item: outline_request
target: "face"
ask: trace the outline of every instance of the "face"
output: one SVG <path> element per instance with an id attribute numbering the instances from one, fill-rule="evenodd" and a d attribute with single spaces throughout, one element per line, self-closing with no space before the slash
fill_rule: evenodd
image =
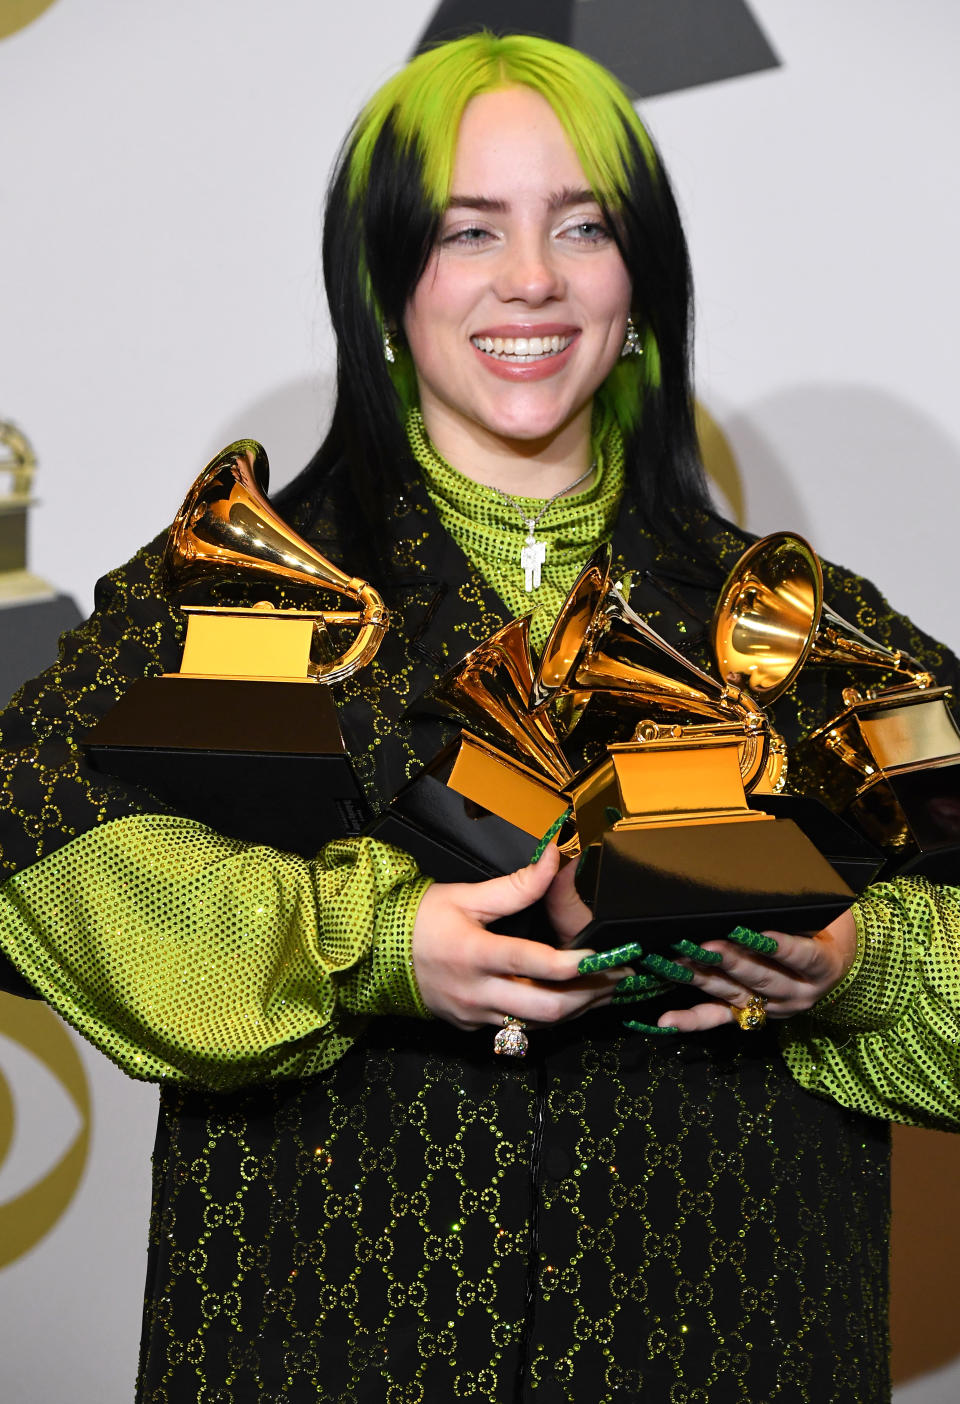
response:
<path id="1" fill-rule="evenodd" d="M 416 368 L 425 425 L 438 449 L 466 474 L 480 451 L 513 446 L 528 456 L 541 451 L 588 452 L 592 396 L 616 362 L 623 344 L 631 292 L 627 271 L 562 126 L 547 101 L 532 90 L 516 87 L 477 96 L 465 108 L 456 151 L 450 204 L 443 217 L 438 245 L 409 303 L 403 326 Z"/>

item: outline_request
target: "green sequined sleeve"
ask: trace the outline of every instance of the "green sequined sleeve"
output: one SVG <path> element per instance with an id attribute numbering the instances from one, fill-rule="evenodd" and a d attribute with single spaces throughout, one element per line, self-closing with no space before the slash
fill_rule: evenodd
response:
<path id="1" fill-rule="evenodd" d="M 919 877 L 871 886 L 853 907 L 858 931 L 858 954 L 850 973 L 806 1018 L 789 1021 L 782 1037 L 783 1052 L 792 1074 L 803 1086 L 864 1113 L 909 1124 L 955 1129 L 960 1127 L 960 889 L 938 887 Z"/>
<path id="2" fill-rule="evenodd" d="M 174 1080 L 223 1090 L 266 1078 L 309 1076 L 330 1065 L 351 1045 L 371 1014 L 427 1015 L 411 971 L 410 940 L 416 908 L 428 882 L 405 853 L 372 839 L 342 839 L 329 844 L 314 861 L 224 838 L 197 822 L 176 816 L 150 814 L 122 818 L 92 829 L 0 886 L 0 943 L 31 983 L 73 1026 L 131 1075 L 146 1080 Z"/>

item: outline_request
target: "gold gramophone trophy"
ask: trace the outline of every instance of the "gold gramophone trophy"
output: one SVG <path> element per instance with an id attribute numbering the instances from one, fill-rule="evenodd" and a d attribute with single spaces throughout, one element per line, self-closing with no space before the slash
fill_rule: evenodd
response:
<path id="1" fill-rule="evenodd" d="M 841 665 L 852 671 L 880 671 L 901 681 L 878 690 L 848 687 L 843 690 L 844 710 L 796 747 L 796 757 L 817 783 L 820 798 L 830 809 L 850 819 L 887 854 L 892 870 L 922 872 L 948 882 L 960 878 L 960 733 L 948 706 L 950 688 L 936 686 L 935 679 L 917 661 L 870 638 L 824 603 L 822 569 L 814 551 L 801 537 L 777 532 L 755 543 L 737 562 L 721 595 L 712 629 L 720 674 L 729 682 L 748 688 L 764 706 L 778 698 L 805 665 Z"/>
<path id="2" fill-rule="evenodd" d="M 518 868 L 528 862 L 541 836 L 570 806 L 564 787 L 575 779 L 550 717 L 533 712 L 534 671 L 529 644 L 529 617 L 507 623 L 440 677 L 413 709 L 418 713 L 432 714 L 457 723 L 461 733 L 403 788 L 365 832 L 410 851 L 424 872 L 442 881 L 479 880 Z M 514 934 L 532 934 L 527 915 L 497 923 L 496 929 Z"/>
<path id="3" fill-rule="evenodd" d="M 27 527 L 28 511 L 34 500 L 31 495 L 36 461 L 31 445 L 24 434 L 12 423 L 0 421 L 0 470 L 10 474 L 10 491 L 4 496 L 0 496 L 0 607 L 7 604 L 18 605 L 55 598 L 56 592 L 53 587 L 27 569 Z"/>
<path id="4" fill-rule="evenodd" d="M 589 694 L 585 717 L 599 700 L 633 715 L 631 738 L 606 744 L 607 759 L 596 764 L 588 803 L 596 813 L 596 792 L 620 814 L 597 841 L 586 832 L 577 885 L 594 914 L 579 943 L 604 947 L 629 939 L 632 932 L 647 949 L 664 948 L 686 933 L 700 940 L 723 935 L 738 924 L 793 930 L 819 929 L 848 906 L 854 894 L 793 821 L 752 809 L 746 796 L 767 776 L 770 724 L 756 701 L 737 687 L 719 683 L 664 641 L 626 602 L 609 580 L 609 551 L 605 548 L 586 565 L 550 635 L 538 674 L 538 706 L 545 707 L 560 693 Z M 567 787 L 578 823 L 581 809 L 576 785 Z"/>
<path id="5" fill-rule="evenodd" d="M 170 530 L 162 564 L 163 578 L 173 593 L 198 582 L 221 580 L 332 591 L 359 607 L 347 610 L 276 608 L 267 600 L 244 606 L 186 604 L 187 628 L 180 672 L 137 681 L 82 742 L 90 762 L 97 768 L 149 790 L 178 809 L 234 836 L 312 854 L 327 837 L 359 828 L 367 814 L 344 747 L 329 686 L 356 672 L 374 656 L 387 628 L 388 614 L 377 591 L 365 581 L 346 575 L 289 528 L 267 502 L 268 464 L 264 449 L 253 440 L 239 440 L 218 453 L 193 484 Z M 357 633 L 340 657 L 333 654 L 327 626 L 347 626 Z"/>

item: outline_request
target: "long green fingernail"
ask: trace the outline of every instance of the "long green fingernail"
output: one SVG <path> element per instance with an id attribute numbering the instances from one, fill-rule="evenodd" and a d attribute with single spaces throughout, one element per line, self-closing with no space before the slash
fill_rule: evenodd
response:
<path id="1" fill-rule="evenodd" d="M 610 1002 L 617 1004 L 632 1003 L 659 996 L 667 991 L 670 987 L 669 983 L 649 975 L 639 975 L 623 978 L 615 987 Z"/>
<path id="2" fill-rule="evenodd" d="M 606 820 L 609 824 L 613 824 L 622 820 L 622 813 L 620 809 L 614 806 L 608 805 L 604 807 L 604 813 Z"/>
<path id="3" fill-rule="evenodd" d="M 662 997 L 670 987 L 666 983 L 646 991 L 627 992 L 620 994 L 614 993 L 610 1000 L 613 1005 L 630 1005 L 648 1000 Z"/>
<path id="4" fill-rule="evenodd" d="M 622 1021 L 624 1027 L 632 1031 L 638 1032 L 650 1035 L 673 1035 L 679 1032 L 678 1026 L 654 1026 L 635 1021 Z"/>
<path id="5" fill-rule="evenodd" d="M 777 953 L 778 947 L 776 940 L 763 934 L 743 926 L 737 926 L 729 933 L 727 938 L 742 947 L 763 955 L 773 955 Z"/>
<path id="6" fill-rule="evenodd" d="M 693 972 L 687 968 L 657 953 L 651 953 L 643 958 L 639 963 L 646 969 L 669 980 L 680 983 L 689 983 L 693 978 Z"/>
<path id="7" fill-rule="evenodd" d="M 630 943 L 617 948 L 585 956 L 581 961 L 578 967 L 578 974 L 590 974 L 624 965 L 631 964 L 640 959 L 643 954 L 643 947 L 635 943 Z"/>
<path id="8" fill-rule="evenodd" d="M 709 951 L 694 942 L 687 939 L 681 939 L 674 943 L 671 948 L 675 952 L 688 958 L 699 964 L 711 966 L 722 963 L 722 954 Z"/>
<path id="9" fill-rule="evenodd" d="M 614 993 L 630 991 L 639 991 L 657 988 L 668 988 L 668 983 L 655 976 L 647 974 L 636 974 L 621 978 L 614 987 Z"/>
<path id="10" fill-rule="evenodd" d="M 536 864 L 550 843 L 558 834 L 563 825 L 572 814 L 572 809 L 568 808 L 553 822 L 539 842 L 530 860 L 530 865 Z"/>

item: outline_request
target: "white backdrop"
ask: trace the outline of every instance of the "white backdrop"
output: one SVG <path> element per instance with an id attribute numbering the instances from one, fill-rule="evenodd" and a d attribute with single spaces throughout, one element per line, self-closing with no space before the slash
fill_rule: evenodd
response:
<path id="1" fill-rule="evenodd" d="M 279 485 L 311 454 L 326 418 L 332 363 L 317 260 L 322 192 L 338 141 L 361 100 L 403 59 L 434 7 L 433 0 L 369 0 L 351 5 L 287 0 L 267 8 L 258 0 L 56 0 L 36 21 L 0 42 L 0 419 L 12 419 L 30 436 L 40 460 L 30 565 L 88 609 L 96 576 L 132 552 L 166 522 L 201 464 L 228 440 L 247 434 L 266 443 Z M 785 65 L 777 70 L 655 99 L 644 108 L 673 176 L 687 221 L 697 281 L 699 396 L 731 441 L 742 472 L 749 527 L 800 529 L 824 553 L 880 581 L 894 602 L 956 648 L 960 640 L 950 581 L 960 459 L 960 400 L 953 391 L 954 253 L 960 245 L 960 199 L 955 178 L 960 10 L 952 0 L 755 0 L 753 8 Z M 77 1199 L 50 1235 L 0 1275 L 4 1400 L 124 1404 L 132 1395 L 143 1266 L 154 1092 L 128 1082 L 85 1048 L 94 1094 L 92 1152 Z M 33 1099 L 0 1172 L 0 1205 L 16 1197 L 51 1146 L 27 1147 L 28 1133 L 56 1122 L 56 1088 Z M 942 1404 L 960 1394 L 960 1368 L 900 1391 L 901 1404 Z M 0 1062 L 12 1087 L 31 1070 L 2 1042 Z"/>

